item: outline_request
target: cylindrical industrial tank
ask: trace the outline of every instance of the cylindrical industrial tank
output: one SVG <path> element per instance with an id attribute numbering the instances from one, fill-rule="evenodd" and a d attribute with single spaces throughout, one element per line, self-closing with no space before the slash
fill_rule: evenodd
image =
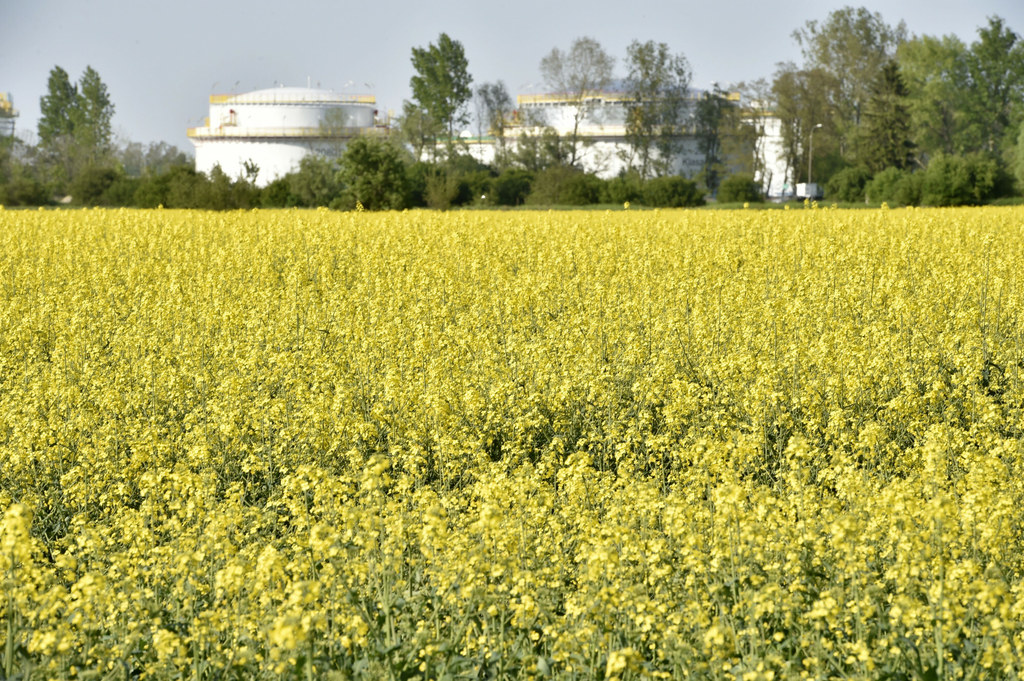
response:
<path id="1" fill-rule="evenodd" d="M 210 97 L 209 117 L 205 126 L 189 129 L 188 134 L 196 148 L 196 169 L 208 173 L 217 165 L 231 177 L 242 176 L 247 163 L 254 164 L 260 169 L 256 184 L 264 185 L 294 169 L 302 158 L 312 153 L 340 153 L 349 138 L 375 129 L 376 100 L 369 95 L 354 96 L 321 89 L 294 87 L 280 87 L 233 95 L 215 95 Z"/>
<path id="2" fill-rule="evenodd" d="M 230 125 L 240 127 L 265 128 L 314 128 L 326 125 L 345 127 L 372 127 L 374 123 L 374 106 L 372 102 L 355 101 L 350 97 L 330 91 L 307 88 L 282 87 L 256 91 L 248 93 L 223 97 L 220 101 L 210 101 L 210 127 Z"/>

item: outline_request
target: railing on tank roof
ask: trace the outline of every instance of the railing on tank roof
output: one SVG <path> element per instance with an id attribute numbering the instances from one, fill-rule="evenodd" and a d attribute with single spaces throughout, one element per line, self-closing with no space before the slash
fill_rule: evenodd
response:
<path id="1" fill-rule="evenodd" d="M 595 138 L 624 139 L 628 133 L 625 125 L 615 125 L 589 126 L 579 128 L 577 136 L 583 138 Z M 507 135 L 511 137 L 527 134 L 538 135 L 542 133 L 546 126 L 542 125 L 509 125 Z M 693 124 L 676 126 L 672 133 L 678 136 L 686 136 L 694 134 L 695 130 Z"/>
<path id="2" fill-rule="evenodd" d="M 563 93 L 553 93 L 549 94 L 525 94 L 517 95 L 517 101 L 520 106 L 532 104 L 574 104 L 577 100 L 575 96 Z M 624 92 L 588 92 L 583 97 L 583 101 L 594 100 L 605 102 L 634 102 L 635 98 Z M 742 98 L 738 92 L 731 92 L 723 95 L 725 100 L 738 103 Z M 691 90 L 687 98 L 692 100 L 699 99 L 701 94 Z"/>
<path id="3" fill-rule="evenodd" d="M 297 98 L 290 96 L 275 97 L 255 96 L 251 97 L 246 94 L 216 94 L 209 97 L 209 103 L 214 104 L 224 104 L 228 103 L 243 104 L 308 104 L 331 103 L 343 103 L 376 104 L 376 99 L 374 95 L 354 95 L 340 94 L 325 99 Z"/>
<path id="4" fill-rule="evenodd" d="M 375 127 L 264 127 L 246 127 L 226 125 L 217 127 L 196 127 L 187 129 L 187 136 L 191 138 L 276 138 L 339 139 L 348 138 L 364 134 L 370 134 L 380 129 Z"/>

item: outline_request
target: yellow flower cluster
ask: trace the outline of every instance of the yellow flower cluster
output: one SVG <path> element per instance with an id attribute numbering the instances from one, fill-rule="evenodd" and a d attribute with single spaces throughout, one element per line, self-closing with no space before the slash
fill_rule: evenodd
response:
<path id="1" fill-rule="evenodd" d="M 594 678 L 627 679 L 1019 678 L 1024 672 L 1024 208 L 851 211 L 810 207 L 791 211 L 661 211 L 345 214 L 322 211 L 3 211 L 0 223 L 0 678 L 279 679 Z"/>

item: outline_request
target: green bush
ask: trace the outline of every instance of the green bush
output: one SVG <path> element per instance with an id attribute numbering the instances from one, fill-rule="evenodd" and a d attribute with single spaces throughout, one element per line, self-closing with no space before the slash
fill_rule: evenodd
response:
<path id="1" fill-rule="evenodd" d="M 196 191 L 194 197 L 194 207 L 211 210 L 227 210 L 235 207 L 234 202 L 232 182 L 230 178 L 217 164 L 210 173 L 209 178 L 200 176 L 196 184 Z"/>
<path id="2" fill-rule="evenodd" d="M 109 166 L 90 166 L 82 169 L 75 178 L 70 187 L 71 196 L 76 203 L 87 206 L 105 205 L 104 196 L 107 191 L 118 178 L 119 174 L 116 168 Z"/>
<path id="3" fill-rule="evenodd" d="M 916 206 L 922 204 L 923 184 L 925 175 L 921 172 L 905 172 L 896 184 L 894 200 L 896 204 L 908 206 L 912 205 Z"/>
<path id="4" fill-rule="evenodd" d="M 167 173 L 158 178 L 163 189 L 163 198 L 157 203 L 161 203 L 168 208 L 199 208 L 199 190 L 201 185 L 208 181 L 205 176 L 196 172 L 191 166 L 174 166 Z"/>
<path id="5" fill-rule="evenodd" d="M 406 190 L 406 170 L 401 151 L 388 141 L 366 137 L 358 137 L 350 142 L 341 158 L 338 179 L 344 186 L 342 205 L 350 208 L 359 203 L 367 210 L 400 209 L 404 206 Z"/>
<path id="6" fill-rule="evenodd" d="M 920 205 L 921 201 L 925 174 L 921 172 L 914 172 L 891 167 L 876 174 L 866 185 L 866 199 L 872 203 L 880 203 L 885 202 L 892 205 Z"/>
<path id="7" fill-rule="evenodd" d="M 483 199 L 481 197 L 490 195 L 495 177 L 491 170 L 468 155 L 459 155 L 443 163 L 415 162 L 406 164 L 404 200 L 405 207 L 428 207 L 441 210 L 483 201 L 489 203 L 491 198 Z"/>
<path id="8" fill-rule="evenodd" d="M 50 196 L 45 184 L 38 178 L 32 167 L 16 162 L 11 162 L 9 172 L 0 185 L 0 205 L 21 206 L 41 206 L 51 203 Z"/>
<path id="9" fill-rule="evenodd" d="M 426 196 L 427 186 L 427 179 L 431 172 L 434 166 L 426 162 L 416 161 L 406 166 L 406 191 L 404 205 L 409 208 L 416 207 L 423 207 L 427 206 Z"/>
<path id="10" fill-rule="evenodd" d="M 736 173 L 723 180 L 719 186 L 717 197 L 718 202 L 725 203 L 760 202 L 763 198 L 759 187 L 751 173 Z"/>
<path id="11" fill-rule="evenodd" d="M 459 177 L 445 169 L 435 165 L 426 173 L 425 182 L 424 199 L 428 207 L 438 210 L 446 210 L 456 204 L 460 197 L 461 189 Z"/>
<path id="12" fill-rule="evenodd" d="M 454 180 L 455 186 L 454 192 L 449 205 L 460 206 L 478 203 L 485 200 L 480 198 L 489 194 L 494 174 L 490 168 L 467 153 L 458 153 L 436 167 Z"/>
<path id="13" fill-rule="evenodd" d="M 259 203 L 262 207 L 269 208 L 281 208 L 293 206 L 297 204 L 297 197 L 291 194 L 290 189 L 290 184 L 288 178 L 277 178 L 263 188 L 260 193 Z"/>
<path id="14" fill-rule="evenodd" d="M 147 176 L 140 181 L 132 200 L 132 205 L 141 208 L 155 208 L 160 205 L 168 206 L 168 199 L 169 179 L 172 172 L 176 172 L 174 168 L 185 168 L 185 166 L 173 166 L 168 172 L 157 175 Z"/>
<path id="15" fill-rule="evenodd" d="M 494 203 L 488 197 L 492 190 L 494 177 L 488 169 L 478 169 L 459 175 L 459 190 L 454 205 L 465 205 L 482 202 L 487 203 Z"/>
<path id="16" fill-rule="evenodd" d="M 101 205 L 114 207 L 127 206 L 133 206 L 135 193 L 141 184 L 141 179 L 136 177 L 128 177 L 119 172 L 117 179 L 107 188 L 101 199 Z"/>
<path id="17" fill-rule="evenodd" d="M 602 203 L 622 204 L 626 202 L 641 202 L 642 196 L 642 181 L 639 175 L 633 171 L 611 179 L 605 182 L 602 191 Z"/>
<path id="18" fill-rule="evenodd" d="M 601 196 L 602 181 L 595 176 L 567 166 L 555 166 L 541 171 L 536 174 L 527 203 L 534 205 L 585 205 L 597 203 Z"/>
<path id="19" fill-rule="evenodd" d="M 337 167 L 333 161 L 316 155 L 310 155 L 301 159 L 297 170 L 287 176 L 290 183 L 290 191 L 297 199 L 297 205 L 308 207 L 326 207 L 341 194 L 343 187 L 337 178 Z"/>
<path id="20" fill-rule="evenodd" d="M 524 204 L 531 191 L 533 176 L 531 172 L 516 168 L 508 168 L 492 181 L 490 195 L 494 204 L 504 206 L 515 206 Z"/>
<path id="21" fill-rule="evenodd" d="M 910 173 L 891 166 L 877 173 L 866 183 L 865 190 L 866 199 L 870 202 L 875 203 L 887 202 L 896 204 L 897 187 L 903 178 Z"/>
<path id="22" fill-rule="evenodd" d="M 922 190 L 922 203 L 931 206 L 951 206 L 979 204 L 995 195 L 995 190 L 1000 179 L 1000 170 L 998 164 L 994 159 L 978 154 L 973 154 L 963 157 L 939 155 L 932 159 L 925 172 Z"/>
<path id="23" fill-rule="evenodd" d="M 267 205 L 264 193 L 244 179 L 233 180 L 217 166 L 211 172 L 209 177 L 188 166 L 181 165 L 172 167 L 164 173 L 139 179 L 121 178 L 115 181 L 102 196 L 103 205 L 132 205 L 142 208 L 154 208 L 160 205 L 169 208 L 183 208 L 213 210 L 245 209 L 260 205 Z M 130 202 L 126 197 L 132 191 Z"/>
<path id="24" fill-rule="evenodd" d="M 604 183 L 601 179 L 590 173 L 579 173 L 571 178 L 567 184 L 563 198 L 564 203 L 570 205 L 587 205 L 599 203 L 601 198 L 601 193 Z"/>
<path id="25" fill-rule="evenodd" d="M 1016 193 L 1019 195 L 1024 195 L 1024 122 L 1022 120 L 1016 144 L 1013 153 L 1011 163 L 1014 177 L 1016 180 Z"/>
<path id="26" fill-rule="evenodd" d="M 866 168 L 859 166 L 843 168 L 831 177 L 826 184 L 826 196 L 831 200 L 852 203 L 865 201 L 865 188 L 872 176 Z"/>
<path id="27" fill-rule="evenodd" d="M 691 207 L 703 205 L 704 200 L 696 182 L 679 176 L 668 176 L 650 179 L 644 184 L 642 194 L 643 204 L 652 207 Z"/>

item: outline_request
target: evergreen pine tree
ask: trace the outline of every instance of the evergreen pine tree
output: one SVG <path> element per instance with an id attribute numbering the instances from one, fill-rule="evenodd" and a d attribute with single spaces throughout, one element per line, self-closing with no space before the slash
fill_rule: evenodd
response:
<path id="1" fill-rule="evenodd" d="M 872 85 L 864 116 L 860 139 L 860 159 L 863 165 L 875 173 L 890 167 L 905 169 L 912 163 L 914 146 L 911 140 L 911 122 L 907 97 L 908 91 L 895 61 L 891 60 L 884 64 L 881 71 Z"/>

